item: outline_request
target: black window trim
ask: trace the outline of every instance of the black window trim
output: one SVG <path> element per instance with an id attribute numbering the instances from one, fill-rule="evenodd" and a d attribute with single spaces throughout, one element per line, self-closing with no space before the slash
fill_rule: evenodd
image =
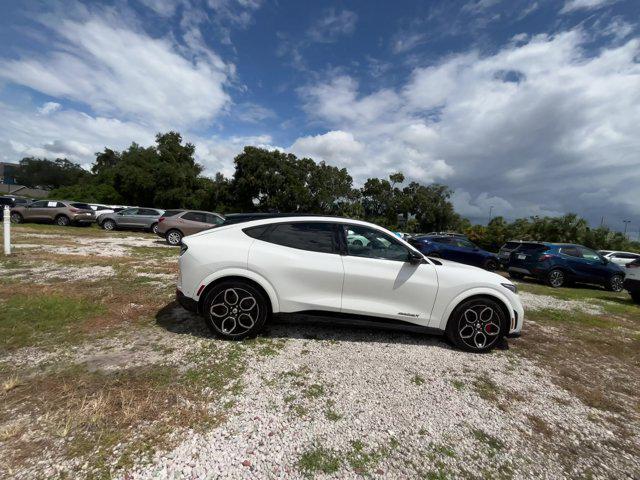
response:
<path id="1" fill-rule="evenodd" d="M 336 237 L 336 222 L 331 220 L 299 220 L 288 218 L 288 219 L 272 223 L 269 223 L 267 227 L 262 234 L 257 237 L 252 237 L 246 233 L 246 230 L 250 230 L 256 228 L 263 227 L 266 225 L 259 225 L 243 228 L 243 232 L 252 238 L 283 247 L 302 251 L 325 254 L 336 255 L 341 255 L 341 249 Z M 271 232 L 279 225 L 286 224 L 291 224 L 294 223 L 323 223 L 332 224 L 332 229 L 334 234 L 332 238 L 332 242 L 333 252 L 320 252 L 312 250 L 302 249 L 279 244 L 266 240 Z"/>

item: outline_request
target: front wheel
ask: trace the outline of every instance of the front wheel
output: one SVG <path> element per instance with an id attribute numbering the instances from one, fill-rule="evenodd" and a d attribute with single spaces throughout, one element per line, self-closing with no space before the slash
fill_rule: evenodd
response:
<path id="1" fill-rule="evenodd" d="M 23 218 L 21 214 L 16 212 L 12 213 L 11 212 L 10 219 L 11 223 L 18 224 L 22 223 L 23 222 Z"/>
<path id="2" fill-rule="evenodd" d="M 490 271 L 494 271 L 498 270 L 499 266 L 498 262 L 497 261 L 492 259 L 489 259 L 485 261 L 484 265 L 484 269 Z"/>
<path id="3" fill-rule="evenodd" d="M 232 340 L 238 340 L 255 335 L 261 331 L 270 313 L 269 305 L 262 292 L 251 284 L 239 281 L 226 281 L 217 285 L 208 292 L 204 302 L 204 314 L 207 325 L 218 336 Z"/>
<path id="4" fill-rule="evenodd" d="M 166 240 L 169 245 L 175 246 L 180 245 L 182 239 L 182 235 L 180 231 L 176 230 L 170 230 L 166 235 Z"/>
<path id="5" fill-rule="evenodd" d="M 158 223 L 153 223 L 150 229 L 150 230 L 152 233 L 157 234 L 158 230 Z"/>
<path id="6" fill-rule="evenodd" d="M 473 352 L 486 352 L 495 347 L 506 332 L 506 319 L 503 311 L 496 301 L 486 298 L 478 298 L 465 301 L 455 309 L 449 320 L 446 332 L 449 339 L 453 344 L 462 349 Z"/>
<path id="7" fill-rule="evenodd" d="M 115 230 L 116 226 L 115 222 L 113 220 L 107 219 L 101 225 L 104 230 L 110 231 Z"/>
<path id="8" fill-rule="evenodd" d="M 551 287 L 556 288 L 562 287 L 566 283 L 566 279 L 565 275 L 563 271 L 559 269 L 552 269 L 547 275 L 547 282 Z"/>
<path id="9" fill-rule="evenodd" d="M 607 289 L 614 292 L 619 292 L 623 290 L 623 284 L 624 280 L 622 275 L 613 275 L 609 280 L 606 286 Z"/>

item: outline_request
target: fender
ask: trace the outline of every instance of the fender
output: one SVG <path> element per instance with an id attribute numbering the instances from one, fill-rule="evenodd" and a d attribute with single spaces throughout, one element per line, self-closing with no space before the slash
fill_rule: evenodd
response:
<path id="1" fill-rule="evenodd" d="M 491 296 L 502 302 L 508 310 L 510 318 L 507 320 L 510 321 L 514 316 L 514 310 L 508 298 L 501 292 L 499 290 L 488 287 L 475 287 L 462 292 L 453 299 L 445 308 L 441 315 L 432 316 L 432 318 L 440 318 L 439 322 L 436 320 L 430 324 L 430 326 L 444 330 L 445 330 L 450 316 L 454 309 L 463 301 L 471 297 L 480 295 Z"/>
<path id="2" fill-rule="evenodd" d="M 273 313 L 277 313 L 280 311 L 278 298 L 274 288 L 264 277 L 250 270 L 238 268 L 225 268 L 207 276 L 200 282 L 199 286 L 205 285 L 205 287 L 211 283 L 221 278 L 234 276 L 237 277 L 244 277 L 254 281 L 260 285 L 266 292 L 270 300 Z M 200 296 L 198 294 L 193 300 L 199 301 Z"/>

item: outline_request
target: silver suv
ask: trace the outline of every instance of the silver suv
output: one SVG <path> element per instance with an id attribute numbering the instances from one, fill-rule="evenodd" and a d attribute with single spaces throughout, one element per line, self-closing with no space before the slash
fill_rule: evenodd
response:
<path id="1" fill-rule="evenodd" d="M 161 209 L 136 207 L 124 209 L 119 212 L 104 214 L 99 217 L 98 223 L 104 230 L 127 229 L 139 229 L 157 233 L 158 221 L 165 211 Z"/>

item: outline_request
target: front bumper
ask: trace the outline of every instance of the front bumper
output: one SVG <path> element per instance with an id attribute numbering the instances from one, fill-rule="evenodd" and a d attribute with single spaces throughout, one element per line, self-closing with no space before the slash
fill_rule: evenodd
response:
<path id="1" fill-rule="evenodd" d="M 631 279 L 627 278 L 628 279 L 625 279 L 623 284 L 623 288 L 628 291 L 640 291 L 640 280 Z"/>
<path id="2" fill-rule="evenodd" d="M 186 296 L 179 290 L 176 290 L 176 298 L 179 304 L 184 308 L 189 311 L 196 313 L 198 312 L 198 303 L 197 301 Z"/>

